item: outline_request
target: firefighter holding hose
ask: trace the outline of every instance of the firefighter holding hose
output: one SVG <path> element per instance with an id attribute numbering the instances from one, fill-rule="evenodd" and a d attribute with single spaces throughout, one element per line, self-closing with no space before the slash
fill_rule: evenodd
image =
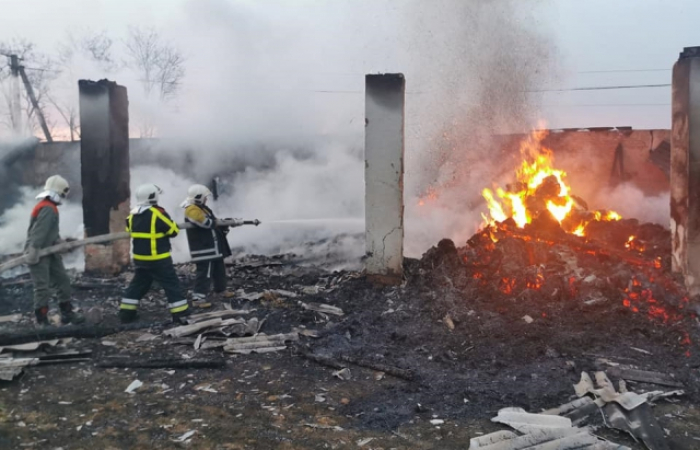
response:
<path id="1" fill-rule="evenodd" d="M 59 300 L 60 318 L 62 324 L 78 324 L 86 321 L 83 316 L 73 311 L 71 300 L 71 283 L 60 255 L 54 254 L 39 257 L 39 251 L 63 241 L 59 234 L 59 214 L 58 207 L 70 192 L 69 184 L 64 178 L 55 174 L 47 179 L 43 190 L 36 198 L 40 200 L 32 210 L 25 248 L 27 262 L 34 287 L 34 305 L 36 322 L 38 326 L 45 326 L 49 325 L 48 316 L 48 304 L 51 293 L 51 287 L 55 289 Z"/>
<path id="2" fill-rule="evenodd" d="M 211 208 L 207 206 L 207 202 L 212 193 L 206 186 L 197 184 L 191 186 L 188 190 L 188 195 L 186 199 L 181 205 L 185 210 L 185 222 L 195 226 L 186 230 L 187 237 L 190 250 L 191 261 L 196 264 L 196 276 L 194 290 L 192 296 L 195 301 L 205 301 L 213 283 L 214 292 L 221 295 L 226 289 L 227 274 L 224 259 L 232 254 L 227 238 L 229 226 L 216 226 L 217 219 Z"/>

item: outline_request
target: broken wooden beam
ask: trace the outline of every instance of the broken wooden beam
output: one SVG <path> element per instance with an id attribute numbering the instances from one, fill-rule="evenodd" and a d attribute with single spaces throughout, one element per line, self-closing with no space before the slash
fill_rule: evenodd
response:
<path id="1" fill-rule="evenodd" d="M 360 367 L 366 368 L 385 373 L 392 376 L 406 380 L 411 381 L 415 380 L 415 375 L 411 370 L 403 369 L 364 359 L 341 355 L 336 358 L 319 355 L 311 353 L 298 346 L 295 349 L 305 358 L 323 365 L 336 369 L 341 369 L 345 368 L 350 364 Z"/>
<path id="2" fill-rule="evenodd" d="M 136 359 L 131 358 L 127 359 L 108 359 L 99 361 L 96 366 L 100 368 L 143 368 L 156 369 L 160 368 L 179 369 L 220 369 L 226 367 L 226 360 L 222 358 L 208 359 L 182 359 L 178 358 L 166 359 Z"/>
<path id="3" fill-rule="evenodd" d="M 414 379 L 415 375 L 412 370 L 404 369 L 365 359 L 348 356 L 340 356 L 341 360 L 358 366 L 386 373 L 395 377 L 404 379 L 410 381 Z"/>

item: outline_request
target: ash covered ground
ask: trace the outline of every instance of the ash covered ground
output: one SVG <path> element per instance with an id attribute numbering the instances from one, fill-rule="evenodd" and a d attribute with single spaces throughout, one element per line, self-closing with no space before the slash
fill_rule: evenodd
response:
<path id="1" fill-rule="evenodd" d="M 279 448 L 290 449 L 349 448 L 466 449 L 470 437 L 503 428 L 488 421 L 501 408 L 515 405 L 535 413 L 570 401 L 582 371 L 612 370 L 616 363 L 664 373 L 683 386 L 686 395 L 653 407 L 673 449 L 700 449 L 699 330 L 694 306 L 670 271 L 670 234 L 660 227 L 623 221 L 595 224 L 586 240 L 537 223 L 520 230 L 507 223 L 484 230 L 462 246 L 444 240 L 418 260 L 406 260 L 405 281 L 399 286 L 377 286 L 360 272 L 323 270 L 323 264 L 298 255 L 252 256 L 235 259 L 229 267 L 230 289 L 239 293 L 223 301 L 264 321 L 261 331 L 270 334 L 306 330 L 298 343 L 276 354 L 225 355 L 220 349 L 194 350 L 195 337 L 171 339 L 160 334 L 168 325 L 164 296 L 156 291 L 142 303 L 142 322 L 150 327 L 98 338 L 73 340 L 68 346 L 92 350 L 91 361 L 74 364 L 31 366 L 20 379 L 3 383 L 0 393 L 0 448 L 77 448 L 203 448 L 220 449 Z M 115 326 L 119 294 L 131 275 L 127 272 L 115 279 L 101 280 L 79 275 L 75 277 L 77 303 L 85 310 L 96 308 L 104 311 L 103 327 Z M 102 369 L 95 364 L 124 355 L 134 358 L 226 358 L 224 369 Z M 30 328 L 31 287 L 26 278 L 18 277 L 0 285 L 0 315 L 22 312 L 22 323 L 1 324 L 3 336 Z M 376 369 L 349 364 L 350 380 L 333 377 L 333 370 L 312 357 L 364 361 Z M 343 316 L 307 311 L 301 303 L 323 303 L 343 309 Z M 618 432 L 602 430 L 598 433 L 636 449 L 645 448 Z M 184 285 L 191 286 L 194 275 L 189 264 L 177 267 Z M 123 392 L 136 378 L 145 384 L 134 395 Z M 629 383 L 636 392 L 661 388 L 655 384 Z M 195 433 L 187 444 L 173 441 L 193 429 Z M 224 308 L 216 302 L 202 312 Z M 438 426 L 429 422 L 436 418 L 446 421 Z M 138 340 L 147 333 L 155 338 Z"/>

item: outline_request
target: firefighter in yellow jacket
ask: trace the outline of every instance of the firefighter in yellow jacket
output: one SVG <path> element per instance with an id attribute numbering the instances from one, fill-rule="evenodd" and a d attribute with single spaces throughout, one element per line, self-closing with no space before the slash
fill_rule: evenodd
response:
<path id="1" fill-rule="evenodd" d="M 134 277 L 123 295 L 120 307 L 119 316 L 122 323 L 134 322 L 137 318 L 137 309 L 140 301 L 150 289 L 154 280 L 164 289 L 174 323 L 183 323 L 183 318 L 189 314 L 188 302 L 183 294 L 172 260 L 170 239 L 177 236 L 179 229 L 164 209 L 158 206 L 158 200 L 162 190 L 154 184 L 147 184 L 137 188 L 136 192 L 137 206 L 128 217 L 126 230 L 131 234 L 135 269 Z"/>

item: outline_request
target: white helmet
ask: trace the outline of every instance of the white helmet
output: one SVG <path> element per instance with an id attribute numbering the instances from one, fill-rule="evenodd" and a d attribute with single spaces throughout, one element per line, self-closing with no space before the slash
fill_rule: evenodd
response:
<path id="1" fill-rule="evenodd" d="M 200 184 L 196 184 L 191 186 L 188 190 L 188 196 L 187 201 L 195 204 L 200 205 L 205 204 L 208 197 L 212 195 L 211 191 L 205 186 Z"/>
<path id="2" fill-rule="evenodd" d="M 36 198 L 42 198 L 51 197 L 51 199 L 57 203 L 60 203 L 60 199 L 66 198 L 70 190 L 69 184 L 64 178 L 59 175 L 53 175 L 46 180 L 44 188 L 44 191 L 39 194 Z"/>
<path id="3" fill-rule="evenodd" d="M 136 190 L 136 199 L 138 204 L 143 206 L 150 205 L 156 205 L 159 199 L 159 195 L 163 193 L 161 188 L 154 184 L 147 184 L 139 186 Z"/>

